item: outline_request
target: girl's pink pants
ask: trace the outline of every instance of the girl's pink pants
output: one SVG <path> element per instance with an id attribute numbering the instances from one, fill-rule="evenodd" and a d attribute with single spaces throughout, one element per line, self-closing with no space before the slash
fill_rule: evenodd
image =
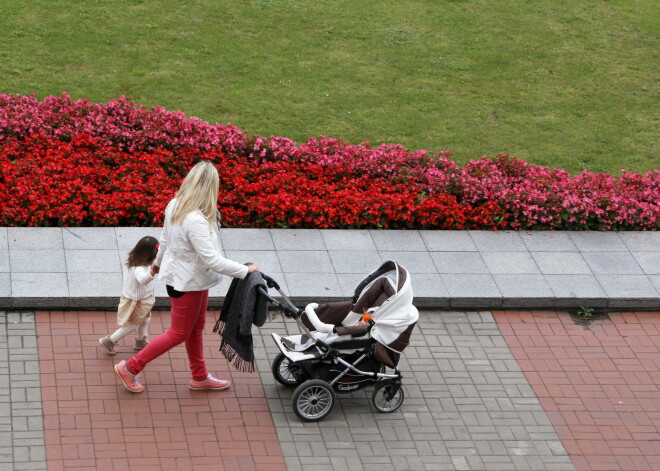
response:
<path id="1" fill-rule="evenodd" d="M 208 299 L 208 290 L 187 292 L 179 298 L 170 298 L 172 303 L 171 318 L 171 325 L 169 330 L 150 341 L 144 349 L 127 361 L 126 365 L 129 371 L 134 374 L 140 373 L 148 363 L 185 341 L 186 348 L 193 379 L 198 380 L 204 380 L 208 377 L 205 361 L 203 357 L 203 332 L 206 318 Z"/>

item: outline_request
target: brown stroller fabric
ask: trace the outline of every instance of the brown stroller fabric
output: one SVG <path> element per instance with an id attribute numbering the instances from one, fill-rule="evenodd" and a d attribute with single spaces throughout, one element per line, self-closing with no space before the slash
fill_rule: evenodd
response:
<path id="1" fill-rule="evenodd" d="M 391 368 L 395 368 L 398 364 L 401 355 L 399 352 L 403 351 L 409 344 L 411 335 L 416 323 L 412 323 L 393 343 L 388 344 L 389 349 L 377 342 L 374 356 L 380 362 Z"/>
<path id="2" fill-rule="evenodd" d="M 351 301 L 343 301 L 341 302 L 336 302 L 323 304 L 316 308 L 315 311 L 320 321 L 324 323 L 339 326 L 351 311 L 353 304 Z M 314 330 L 314 326 L 309 320 L 306 314 L 304 312 L 301 316 L 301 320 L 306 327 L 311 330 Z"/>
<path id="3" fill-rule="evenodd" d="M 374 283 L 354 305 L 351 301 L 346 301 L 327 303 L 319 306 L 315 311 L 318 317 L 321 322 L 338 326 L 342 326 L 342 322 L 350 312 L 361 314 L 365 313 L 370 308 L 381 306 L 384 301 L 396 293 L 387 279 L 381 278 Z M 315 328 L 308 319 L 306 314 L 302 314 L 301 319 L 305 326 L 311 330 Z"/>

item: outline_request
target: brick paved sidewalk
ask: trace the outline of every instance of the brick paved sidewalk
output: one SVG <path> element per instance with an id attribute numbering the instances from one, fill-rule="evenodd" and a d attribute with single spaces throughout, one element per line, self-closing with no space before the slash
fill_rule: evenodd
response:
<path id="1" fill-rule="evenodd" d="M 210 336 L 213 314 L 207 317 L 207 345 L 204 352 L 209 371 L 219 377 L 233 380 L 233 388 L 223 392 L 191 391 L 188 386 L 190 375 L 185 348 L 177 348 L 150 363 L 141 376 L 146 392 L 133 395 L 120 386 L 113 370 L 114 363 L 133 356 L 132 337 L 126 337 L 116 356 L 111 356 L 99 347 L 98 338 L 115 330 L 116 313 L 101 314 L 94 312 L 38 312 L 36 316 L 43 401 L 45 440 L 49 470 L 76 469 L 180 470 L 185 469 L 224 471 L 284 470 L 285 466 L 266 400 L 257 375 L 231 372 Z M 168 328 L 169 315 L 154 313 L 151 332 L 160 333 Z"/>
<path id="2" fill-rule="evenodd" d="M 132 339 L 127 338 L 114 359 L 97 347 L 98 338 L 114 329 L 114 313 L 70 312 L 0 313 L 0 470 L 86 469 L 299 470 L 494 470 L 660 470 L 660 313 L 614 314 L 585 326 L 576 325 L 568 314 L 549 312 L 423 312 L 402 364 L 406 398 L 401 410 L 391 414 L 376 414 L 370 404 L 371 388 L 338 398 L 336 409 L 321 423 L 301 423 L 291 409 L 291 390 L 274 382 L 269 361 L 277 353 L 269 333 L 297 332 L 295 324 L 275 316 L 254 333 L 259 374 L 235 373 L 218 353 L 218 339 L 210 331 L 215 313 L 208 313 L 205 354 L 212 372 L 234 380 L 234 388 L 224 392 L 192 392 L 187 387 L 189 375 L 184 347 L 178 347 L 149 365 L 144 373 L 146 393 L 131 395 L 120 386 L 111 368 L 114 362 L 132 355 Z M 151 331 L 156 334 L 167 328 L 170 313 L 155 313 Z"/>
<path id="3" fill-rule="evenodd" d="M 640 313 L 610 314 L 608 318 L 595 320 L 584 326 L 576 324 L 569 315 L 547 312 L 526 313 L 514 312 L 495 312 L 495 317 L 506 340 L 579 471 L 584 470 L 651 471 L 660 469 L 660 313 Z"/>
<path id="4" fill-rule="evenodd" d="M 39 367 L 34 318 L 34 313 L 8 313 L 0 310 L 0 471 L 27 470 L 42 470 L 46 469 Z"/>
<path id="5" fill-rule="evenodd" d="M 323 422 L 303 424 L 293 413 L 291 403 L 292 390 L 277 385 L 270 372 L 270 360 L 277 352 L 265 332 L 296 333 L 298 328 L 292 322 L 270 321 L 262 329 L 265 346 L 257 349 L 260 358 L 259 368 L 289 471 L 375 470 L 380 471 L 517 470 L 522 471 L 575 470 L 546 415 L 501 335 L 490 312 L 423 312 L 400 365 L 404 378 L 405 401 L 400 411 L 390 414 L 377 414 L 370 405 L 371 387 L 353 394 L 339 396 L 336 408 Z"/>

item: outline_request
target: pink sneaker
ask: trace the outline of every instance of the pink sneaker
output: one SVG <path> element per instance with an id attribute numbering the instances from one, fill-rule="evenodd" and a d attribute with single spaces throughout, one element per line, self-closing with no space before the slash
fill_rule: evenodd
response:
<path id="1" fill-rule="evenodd" d="M 199 381 L 193 379 L 190 383 L 190 389 L 195 390 L 224 390 L 230 387 L 231 383 L 230 381 L 218 379 L 209 374 L 208 373 L 207 379 Z"/>
<path id="2" fill-rule="evenodd" d="M 130 392 L 135 393 L 139 393 L 144 390 L 144 386 L 139 383 L 139 374 L 135 375 L 129 372 L 126 366 L 126 361 L 122 360 L 122 361 L 115 365 L 114 368 L 116 373 L 122 382 L 125 388 Z"/>

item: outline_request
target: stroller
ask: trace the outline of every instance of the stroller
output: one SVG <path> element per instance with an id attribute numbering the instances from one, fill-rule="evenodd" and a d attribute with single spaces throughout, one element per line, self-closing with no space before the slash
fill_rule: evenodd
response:
<path id="1" fill-rule="evenodd" d="M 295 319 L 303 334 L 284 337 L 272 332 L 272 337 L 280 351 L 272 363 L 272 373 L 277 381 L 286 386 L 297 386 L 292 399 L 293 411 L 304 421 L 318 421 L 330 414 L 336 401 L 336 393 L 349 393 L 373 384 L 372 402 L 377 411 L 387 413 L 396 411 L 404 401 L 401 372 L 397 367 L 400 355 L 407 345 L 419 315 L 414 305 L 410 277 L 406 269 L 393 261 L 387 261 L 362 281 L 356 288 L 352 300 L 321 305 L 314 303 L 307 305 L 304 311 L 294 306 L 273 279 L 262 274 L 269 288 L 276 288 L 285 303 L 272 299 L 263 288 L 259 288 L 259 294 L 281 309 L 287 317 Z M 388 366 L 394 373 L 385 373 Z"/>

